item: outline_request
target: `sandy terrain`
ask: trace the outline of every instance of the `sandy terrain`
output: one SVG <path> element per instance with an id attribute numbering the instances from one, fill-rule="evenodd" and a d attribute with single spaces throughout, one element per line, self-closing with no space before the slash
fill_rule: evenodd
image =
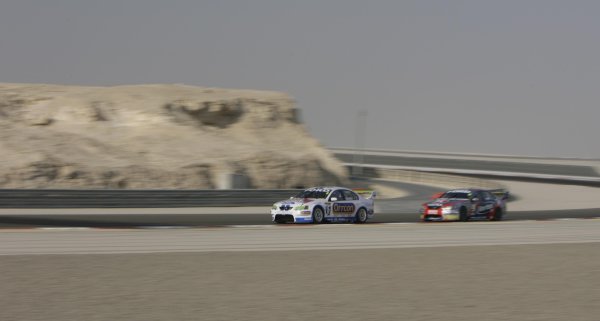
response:
<path id="1" fill-rule="evenodd" d="M 210 188 L 229 187 L 252 188 L 287 188 L 345 183 L 346 171 L 317 140 L 310 136 L 301 123 L 299 113 L 291 98 L 284 94 L 275 92 L 219 89 L 177 85 L 149 85 L 102 87 L 83 87 L 29 84 L 0 84 L 0 188 Z"/>

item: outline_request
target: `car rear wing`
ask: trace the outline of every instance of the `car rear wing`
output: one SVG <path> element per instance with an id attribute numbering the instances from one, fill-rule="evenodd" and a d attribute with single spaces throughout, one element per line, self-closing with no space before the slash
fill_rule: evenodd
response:
<path id="1" fill-rule="evenodd" d="M 509 191 L 502 189 L 498 189 L 496 190 L 490 190 L 490 192 L 498 198 L 503 200 L 507 200 L 510 196 Z"/>
<path id="2" fill-rule="evenodd" d="M 353 189 L 354 192 L 358 194 L 364 198 L 369 199 L 375 199 L 377 194 L 376 195 L 376 191 L 367 189 Z"/>

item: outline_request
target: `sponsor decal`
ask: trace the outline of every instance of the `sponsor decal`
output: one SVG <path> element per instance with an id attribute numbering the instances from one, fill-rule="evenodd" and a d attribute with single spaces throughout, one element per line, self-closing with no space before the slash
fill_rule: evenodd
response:
<path id="1" fill-rule="evenodd" d="M 332 208 L 334 213 L 354 213 L 355 209 L 355 208 L 354 204 L 350 203 L 334 203 L 333 208 Z"/>
<path id="2" fill-rule="evenodd" d="M 313 191 L 320 192 L 324 192 L 328 193 L 332 191 L 332 189 L 324 188 L 312 188 L 305 190 L 308 191 Z"/>
<path id="3" fill-rule="evenodd" d="M 444 220 L 459 220 L 459 215 L 457 214 L 446 214 L 448 215 L 444 215 Z"/>

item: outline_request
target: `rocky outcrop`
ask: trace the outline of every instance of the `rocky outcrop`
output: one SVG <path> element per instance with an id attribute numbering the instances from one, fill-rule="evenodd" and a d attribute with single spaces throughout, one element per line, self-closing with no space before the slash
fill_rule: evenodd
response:
<path id="1" fill-rule="evenodd" d="M 128 188 L 132 189 L 163 188 L 197 189 L 231 187 L 264 188 L 294 188 L 318 185 L 344 184 L 346 179 L 345 169 L 304 129 L 292 100 L 284 94 L 275 92 L 217 89 L 180 85 L 149 85 L 102 87 L 83 87 L 27 84 L 0 84 L 0 188 Z M 233 183 L 226 181 L 231 177 L 244 178 Z"/>

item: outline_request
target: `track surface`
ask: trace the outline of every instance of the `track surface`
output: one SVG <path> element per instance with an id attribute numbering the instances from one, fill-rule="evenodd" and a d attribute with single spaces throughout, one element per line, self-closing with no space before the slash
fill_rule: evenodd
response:
<path id="1" fill-rule="evenodd" d="M 272 225 L 271 218 L 267 210 L 262 213 L 230 214 L 204 213 L 193 213 L 193 208 L 191 214 L 180 214 L 176 211 L 159 214 L 144 214 L 132 214 L 125 210 L 110 215 L 102 214 L 88 214 L 83 211 L 79 214 L 27 215 L 16 215 L 6 214 L 0 215 L 0 228 L 29 227 L 102 227 L 106 228 L 127 227 L 161 227 L 165 226 L 180 227 L 222 226 L 237 225 Z M 567 218 L 593 218 L 600 217 L 600 209 L 582 209 L 580 210 L 533 211 L 508 212 L 504 221 L 536 220 L 545 220 Z M 376 213 L 376 217 L 368 222 L 373 223 L 413 223 L 419 220 L 418 213 Z"/>
<path id="2" fill-rule="evenodd" d="M 574 320 L 597 321 L 600 314 L 600 219 L 545 220 L 566 217 L 598 217 L 600 209 L 521 212 L 510 211 L 505 222 L 378 224 L 374 222 L 416 222 L 415 209 L 437 189 L 417 186 L 408 197 L 394 200 L 378 200 L 378 217 L 369 224 L 271 225 L 267 207 L 247 212 L 202 212 L 191 209 L 157 213 L 156 209 L 126 210 L 108 215 L 88 210 L 34 214 L 0 211 L 0 275 L 0 320 L 20 321 L 121 320 L 334 320 L 452 320 L 471 321 L 490 320 L 555 321 Z M 122 227 L 148 227 L 139 229 L 67 228 L 63 226 Z M 214 227 L 173 228 L 178 225 Z M 13 228 L 20 226 L 40 226 L 44 228 Z M 153 225 L 170 225 L 169 229 L 157 228 Z"/>
<path id="3" fill-rule="evenodd" d="M 327 225 L 297 225 L 226 228 L 201 228 L 177 230 L 114 230 L 110 229 L 64 230 L 0 230 L 0 253 L 7 254 L 0 257 L 0 320 L 21 321 L 134 320 L 259 320 L 263 321 L 308 320 L 452 320 L 471 321 L 492 320 L 597 321 L 600 314 L 600 277 L 600 220 L 561 220 L 487 223 Z"/>
<path id="4" fill-rule="evenodd" d="M 10 230 L 0 233 L 0 255 L 23 254 L 107 254 L 130 253 L 187 252 L 252 251 L 324 250 L 329 249 L 368 249 L 459 246 L 464 245 L 509 245 L 532 244 L 600 242 L 600 218 L 591 220 L 579 220 L 499 222 L 443 223 L 374 224 L 357 225 L 353 224 L 243 226 L 236 228 L 158 229 L 123 229 L 119 230 L 103 229 L 92 230 L 64 229 Z"/>
<path id="5" fill-rule="evenodd" d="M 124 227 L 147 226 L 207 226 L 272 224 L 269 212 L 269 206 L 249 208 L 180 208 L 124 209 L 0 209 L 0 227 Z M 410 196 L 394 199 L 380 199 L 376 201 L 376 217 L 370 222 L 385 223 L 418 222 L 418 210 L 423 202 L 435 193 L 440 191 L 440 188 L 397 182 L 378 181 L 378 184 L 410 191 Z M 600 217 L 600 209 L 561 210 L 551 211 L 511 211 L 510 202 L 505 220 L 538 220 L 564 218 L 587 218 Z"/>

